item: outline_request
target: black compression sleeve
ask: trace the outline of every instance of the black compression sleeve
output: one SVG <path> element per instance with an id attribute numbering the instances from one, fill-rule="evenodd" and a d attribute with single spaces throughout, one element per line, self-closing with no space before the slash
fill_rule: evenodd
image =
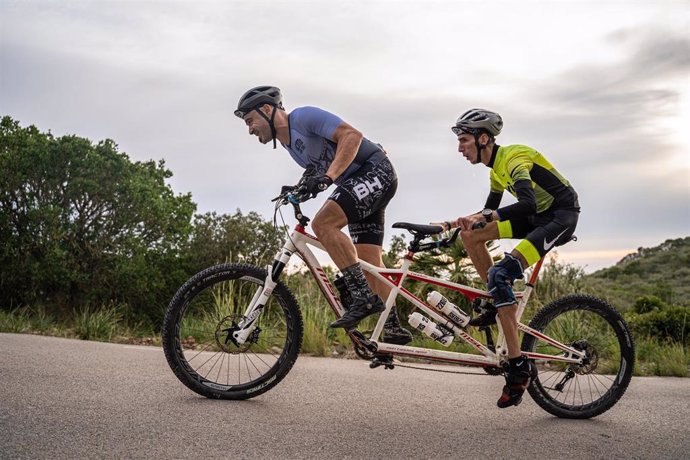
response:
<path id="1" fill-rule="evenodd" d="M 488 197 L 487 198 L 486 203 L 484 207 L 485 209 L 487 208 L 492 210 L 496 210 L 499 206 L 502 198 L 503 193 L 501 192 L 497 192 L 491 191 Z"/>
<path id="2" fill-rule="evenodd" d="M 514 187 L 517 196 L 518 202 L 497 210 L 497 212 L 501 220 L 509 220 L 516 217 L 524 217 L 535 214 L 537 210 L 536 201 L 536 197 L 530 180 L 522 180 L 515 182 Z"/>

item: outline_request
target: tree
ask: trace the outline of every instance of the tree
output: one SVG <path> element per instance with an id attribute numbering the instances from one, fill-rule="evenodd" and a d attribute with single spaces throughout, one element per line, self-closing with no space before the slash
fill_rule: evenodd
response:
<path id="1" fill-rule="evenodd" d="M 74 136 L 55 137 L 49 133 L 42 133 L 34 126 L 23 128 L 9 117 L 3 117 L 0 124 L 0 238 L 3 242 L 0 252 L 0 304 L 4 309 L 16 305 L 42 303 L 62 312 L 84 305 L 101 305 L 109 302 L 126 303 L 135 311 L 152 318 L 159 318 L 165 305 L 185 274 L 175 265 L 191 230 L 191 218 L 195 208 L 190 195 L 176 195 L 165 181 L 173 175 L 162 161 L 132 162 L 111 139 L 94 144 L 87 139 Z"/>
<path id="2" fill-rule="evenodd" d="M 264 266 L 272 262 L 275 255 L 284 242 L 285 228 L 275 228 L 270 221 L 265 221 L 257 212 L 250 212 L 244 216 L 238 208 L 235 215 L 210 213 L 195 216 L 194 227 L 187 251 L 194 267 L 198 270 L 214 264 L 225 262 L 244 262 Z"/>

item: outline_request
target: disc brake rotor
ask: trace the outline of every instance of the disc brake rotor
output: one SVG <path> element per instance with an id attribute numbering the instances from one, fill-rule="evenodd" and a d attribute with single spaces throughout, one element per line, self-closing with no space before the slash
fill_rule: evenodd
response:
<path id="1" fill-rule="evenodd" d="M 572 367 L 576 373 L 582 375 L 589 374 L 595 371 L 598 365 L 599 360 L 599 356 L 596 348 L 586 340 L 579 340 L 581 341 L 574 342 L 572 346 L 577 350 L 586 352 L 582 364 Z"/>
<path id="2" fill-rule="evenodd" d="M 261 329 L 256 327 L 248 337 L 244 344 L 240 344 L 234 339 L 233 334 L 241 329 L 238 324 L 244 319 L 244 315 L 232 314 L 222 319 L 217 325 L 215 333 L 215 341 L 217 345 L 222 351 L 233 354 L 243 353 L 249 350 L 252 344 L 257 343 Z"/>

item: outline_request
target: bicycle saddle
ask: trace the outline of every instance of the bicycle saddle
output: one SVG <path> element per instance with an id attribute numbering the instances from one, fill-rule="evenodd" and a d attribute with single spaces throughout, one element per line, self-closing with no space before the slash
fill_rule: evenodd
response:
<path id="1" fill-rule="evenodd" d="M 397 222 L 392 225 L 392 228 L 396 228 L 405 229 L 414 235 L 422 237 L 438 234 L 442 232 L 442 226 L 432 225 L 416 224 L 404 222 Z"/>

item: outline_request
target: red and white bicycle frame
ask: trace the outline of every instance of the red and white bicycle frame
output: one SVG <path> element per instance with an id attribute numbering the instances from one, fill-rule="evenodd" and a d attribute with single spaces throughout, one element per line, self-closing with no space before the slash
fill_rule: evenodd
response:
<path id="1" fill-rule="evenodd" d="M 508 353 L 503 332 L 497 320 L 499 334 L 496 343 L 496 352 L 492 351 L 473 337 L 464 329 L 454 324 L 440 311 L 430 306 L 402 286 L 406 280 L 414 280 L 443 287 L 459 292 L 471 301 L 477 298 L 492 298 L 488 292 L 415 272 L 409 270 L 414 253 L 407 253 L 400 269 L 390 269 L 377 267 L 365 261 L 359 260 L 363 270 L 390 287 L 391 291 L 386 301 L 386 310 L 382 312 L 369 340 L 376 344 L 378 353 L 412 357 L 460 364 L 480 366 L 499 366 L 501 361 L 507 359 Z M 480 353 L 480 355 L 391 344 L 379 341 L 383 326 L 398 296 L 405 298 L 430 318 L 446 327 Z M 341 317 L 345 311 L 336 292 L 327 275 L 309 247 L 310 246 L 326 251 L 317 238 L 307 233 L 303 226 L 297 225 L 283 247 L 276 256 L 276 261 L 281 268 L 287 265 L 292 255 L 296 253 L 303 259 L 337 317 Z M 561 343 L 519 322 L 531 294 L 542 263 L 541 259 L 536 265 L 524 290 L 515 294 L 518 301 L 518 329 L 537 338 L 562 351 L 561 355 L 551 355 L 528 352 L 523 353 L 528 357 L 540 361 L 555 361 L 581 364 L 585 353 Z M 246 311 L 242 329 L 234 334 L 237 341 L 243 343 L 254 328 L 255 320 L 260 314 L 277 281 L 269 265 L 268 275 L 262 288 L 257 291 Z"/>

